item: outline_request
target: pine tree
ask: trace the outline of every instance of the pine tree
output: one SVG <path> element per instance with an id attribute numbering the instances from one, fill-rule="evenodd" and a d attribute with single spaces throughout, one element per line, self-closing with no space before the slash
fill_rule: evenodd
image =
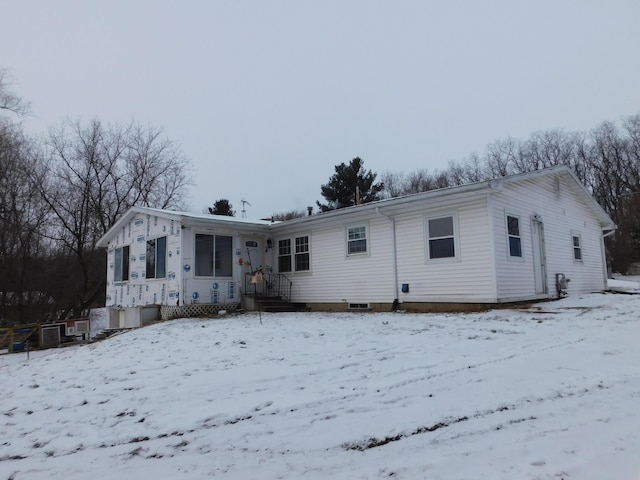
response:
<path id="1" fill-rule="evenodd" d="M 215 215 L 230 216 L 234 217 L 236 212 L 233 209 L 233 208 L 228 199 L 223 198 L 214 202 L 213 207 L 208 208 L 210 214 Z"/>
<path id="2" fill-rule="evenodd" d="M 376 179 L 377 174 L 364 170 L 363 161 L 360 157 L 355 157 L 348 165 L 344 163 L 335 166 L 335 174 L 330 178 L 328 183 L 321 186 L 321 192 L 327 203 L 322 205 L 319 201 L 316 202 L 321 211 L 323 212 L 370 202 L 379 200 L 384 187 L 383 183 L 374 183 Z"/>

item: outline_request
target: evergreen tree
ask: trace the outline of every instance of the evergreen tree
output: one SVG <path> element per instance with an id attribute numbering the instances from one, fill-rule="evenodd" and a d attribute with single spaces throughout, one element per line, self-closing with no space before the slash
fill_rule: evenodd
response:
<path id="1" fill-rule="evenodd" d="M 363 166 L 364 162 L 361 158 L 355 157 L 348 165 L 344 163 L 335 166 L 335 174 L 330 178 L 328 183 L 321 186 L 321 192 L 327 203 L 322 205 L 319 201 L 316 202 L 321 211 L 323 212 L 370 202 L 379 200 L 384 187 L 383 183 L 374 183 L 376 179 L 377 174 L 365 170 Z"/>
<path id="2" fill-rule="evenodd" d="M 233 208 L 228 199 L 223 198 L 214 202 L 213 207 L 208 208 L 210 214 L 215 215 L 230 216 L 234 217 L 236 212 L 233 209 Z"/>

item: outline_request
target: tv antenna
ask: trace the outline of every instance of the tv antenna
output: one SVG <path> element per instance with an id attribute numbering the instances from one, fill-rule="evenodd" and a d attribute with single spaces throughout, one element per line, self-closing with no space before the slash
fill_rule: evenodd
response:
<path id="1" fill-rule="evenodd" d="M 248 201 L 243 198 L 241 201 L 242 205 L 241 217 L 244 218 L 246 218 L 246 205 L 253 206 Z"/>

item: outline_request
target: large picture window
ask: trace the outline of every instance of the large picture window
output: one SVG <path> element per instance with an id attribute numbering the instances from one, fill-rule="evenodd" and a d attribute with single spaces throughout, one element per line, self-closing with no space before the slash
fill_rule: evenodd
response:
<path id="1" fill-rule="evenodd" d="M 115 249 L 114 274 L 114 282 L 123 282 L 129 280 L 129 256 L 130 246 L 125 246 L 120 248 Z"/>
<path id="2" fill-rule="evenodd" d="M 509 248 L 509 256 L 522 258 L 522 242 L 521 238 L 519 221 L 519 217 L 511 215 L 507 215 L 506 219 L 507 223 L 507 229 Z"/>
<path id="3" fill-rule="evenodd" d="M 347 251 L 348 255 L 366 253 L 367 251 L 367 231 L 366 226 L 362 225 L 355 227 L 349 227 L 347 230 Z"/>
<path id="4" fill-rule="evenodd" d="M 427 219 L 428 255 L 428 259 L 433 260 L 437 259 L 456 258 L 455 222 L 455 217 L 451 215 Z"/>
<path id="5" fill-rule="evenodd" d="M 310 244 L 308 235 L 303 235 L 292 238 L 280 239 L 278 242 L 278 269 L 279 273 L 299 272 L 310 270 Z"/>
<path id="6" fill-rule="evenodd" d="M 231 277 L 233 273 L 233 258 L 232 254 L 233 246 L 233 240 L 231 236 L 214 235 L 206 234 L 195 234 L 195 276 L 222 277 Z"/>
<path id="7" fill-rule="evenodd" d="M 146 279 L 155 278 L 166 278 L 166 237 L 159 237 L 159 238 L 148 240 L 146 246 Z"/>

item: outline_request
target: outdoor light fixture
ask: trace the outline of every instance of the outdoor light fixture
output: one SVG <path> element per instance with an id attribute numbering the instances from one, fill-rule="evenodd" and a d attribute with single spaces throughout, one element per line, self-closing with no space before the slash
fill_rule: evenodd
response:
<path id="1" fill-rule="evenodd" d="M 272 248 L 272 239 L 270 238 L 268 238 L 266 242 L 267 244 L 267 251 Z"/>

